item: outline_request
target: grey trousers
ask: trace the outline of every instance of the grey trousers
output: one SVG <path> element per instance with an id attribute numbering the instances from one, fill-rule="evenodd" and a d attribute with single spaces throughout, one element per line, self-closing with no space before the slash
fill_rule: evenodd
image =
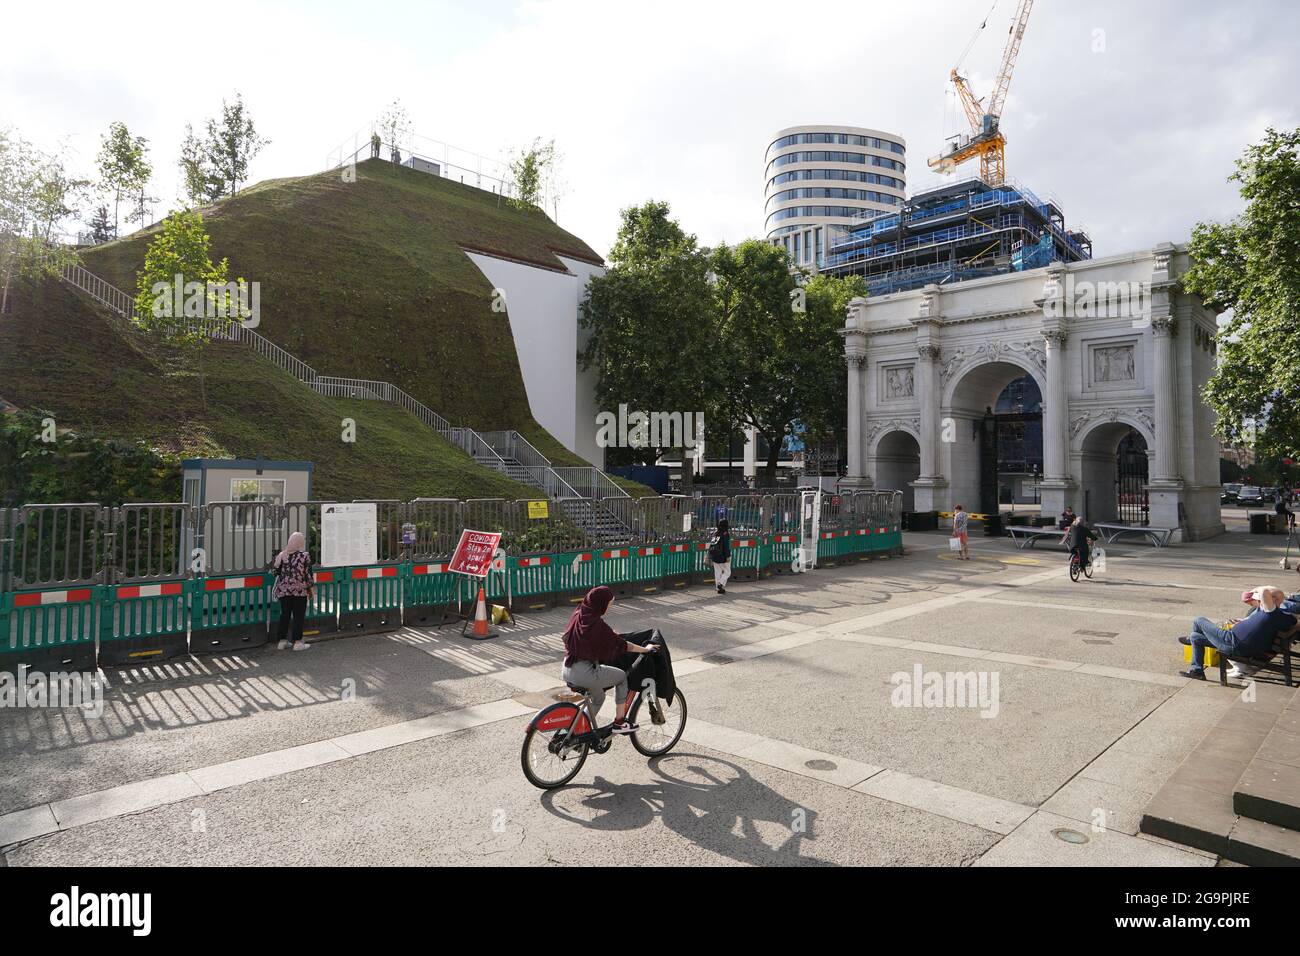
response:
<path id="1" fill-rule="evenodd" d="M 616 701 L 624 701 L 628 695 L 627 674 L 622 669 L 589 661 L 576 661 L 573 665 L 564 667 L 562 677 L 566 683 L 582 688 L 590 693 L 592 700 L 591 706 L 593 718 L 598 715 L 605 698 L 605 688 L 616 687 Z"/>

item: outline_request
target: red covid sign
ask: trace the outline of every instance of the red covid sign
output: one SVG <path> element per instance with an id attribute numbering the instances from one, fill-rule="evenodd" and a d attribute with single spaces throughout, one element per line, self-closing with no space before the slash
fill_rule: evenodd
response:
<path id="1" fill-rule="evenodd" d="M 492 560 L 500 541 L 501 533 L 482 532 L 465 529 L 462 533 L 457 546 L 448 567 L 448 571 L 481 578 L 486 577 L 491 567 Z"/>

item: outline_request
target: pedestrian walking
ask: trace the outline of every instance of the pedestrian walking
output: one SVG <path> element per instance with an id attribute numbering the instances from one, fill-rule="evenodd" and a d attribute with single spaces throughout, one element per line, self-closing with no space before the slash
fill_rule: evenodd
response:
<path id="1" fill-rule="evenodd" d="M 960 548 L 958 552 L 959 560 L 970 560 L 968 541 L 968 529 L 969 515 L 964 510 L 963 505 L 957 503 L 953 517 L 953 537 L 960 541 Z"/>
<path id="2" fill-rule="evenodd" d="M 290 535 L 286 548 L 274 558 L 272 570 L 277 576 L 271 597 L 279 601 L 281 610 L 278 626 L 278 649 L 300 651 L 310 648 L 303 638 L 306 609 L 314 590 L 314 576 L 312 562 L 306 548 L 305 535 L 301 532 L 295 532 Z"/>
<path id="3" fill-rule="evenodd" d="M 717 524 L 716 530 L 709 544 L 708 555 L 713 567 L 716 589 L 718 594 L 726 594 L 725 587 L 731 573 L 731 545 L 728 522 L 724 519 L 720 519 Z"/>

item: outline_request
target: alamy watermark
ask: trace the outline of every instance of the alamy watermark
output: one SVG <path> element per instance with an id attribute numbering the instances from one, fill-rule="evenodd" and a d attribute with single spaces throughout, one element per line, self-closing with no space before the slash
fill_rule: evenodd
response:
<path id="1" fill-rule="evenodd" d="M 943 672 L 924 671 L 920 663 L 915 663 L 912 672 L 894 672 L 889 681 L 895 686 L 891 694 L 891 703 L 894 707 L 939 708 L 970 708 L 980 710 L 980 718 L 995 718 L 1000 710 L 999 685 L 1000 674 L 996 671 Z"/>
<path id="2" fill-rule="evenodd" d="M 638 410 L 629 412 L 627 403 L 619 404 L 617 413 L 603 410 L 596 415 L 597 445 L 602 448 L 696 448 L 703 428 L 703 412 L 649 412 Z"/>
<path id="3" fill-rule="evenodd" d="M 1151 316 L 1151 287 L 1148 281 L 1127 281 L 1097 282 L 1076 279 L 1072 273 L 1066 273 L 1063 285 L 1056 276 L 1049 276 L 1044 285 L 1043 314 L 1049 318 L 1102 317 L 1117 317 L 1149 321 Z"/>
<path id="4" fill-rule="evenodd" d="M 97 719 L 103 715 L 103 682 L 98 673 L 32 671 L 29 665 L 20 664 L 16 673 L 0 671 L 0 708 L 82 708 L 89 717 Z"/>
<path id="5" fill-rule="evenodd" d="M 189 318 L 238 322 L 243 328 L 254 329 L 260 325 L 260 282 L 240 280 L 225 283 L 185 281 L 182 274 L 177 273 L 171 282 L 157 282 L 150 288 L 153 296 L 152 313 L 155 318 Z"/>

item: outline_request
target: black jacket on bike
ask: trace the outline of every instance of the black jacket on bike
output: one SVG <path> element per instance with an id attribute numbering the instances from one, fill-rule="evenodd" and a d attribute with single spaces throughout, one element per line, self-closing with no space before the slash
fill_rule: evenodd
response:
<path id="1" fill-rule="evenodd" d="M 1087 563 L 1091 540 L 1096 540 L 1097 534 L 1081 522 L 1070 527 L 1066 534 L 1066 543 L 1071 553 L 1079 553 L 1081 565 Z"/>
<path id="2" fill-rule="evenodd" d="M 675 693 L 675 678 L 670 654 L 663 636 L 657 628 L 625 635 L 625 639 L 642 646 L 658 645 L 658 652 L 653 654 L 628 654 L 617 660 L 616 665 L 624 669 L 628 676 L 628 687 L 634 690 L 641 690 L 644 678 L 653 678 L 657 697 L 671 701 Z"/>

